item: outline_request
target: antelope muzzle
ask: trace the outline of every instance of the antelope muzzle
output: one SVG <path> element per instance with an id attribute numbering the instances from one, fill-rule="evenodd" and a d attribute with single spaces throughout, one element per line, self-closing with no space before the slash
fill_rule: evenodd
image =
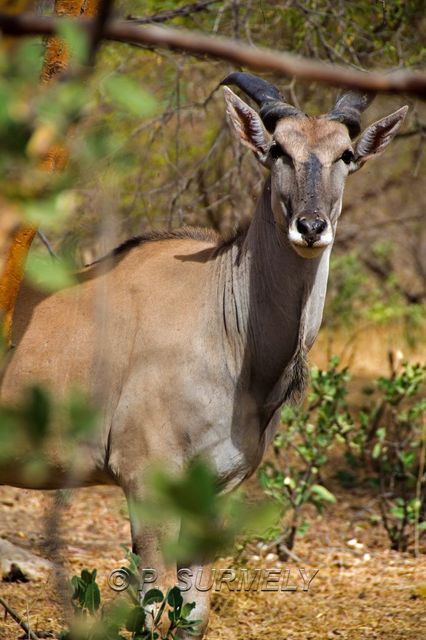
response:
<path id="1" fill-rule="evenodd" d="M 315 257 L 321 253 L 325 248 L 331 244 L 333 237 L 330 223 L 325 215 L 317 214 L 312 215 L 302 215 L 295 217 L 290 226 L 289 231 L 289 239 L 297 253 L 308 258 Z"/>

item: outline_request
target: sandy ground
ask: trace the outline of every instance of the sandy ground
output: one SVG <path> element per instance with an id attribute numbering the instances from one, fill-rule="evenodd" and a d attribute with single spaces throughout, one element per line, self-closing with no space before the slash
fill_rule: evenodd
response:
<path id="1" fill-rule="evenodd" d="M 344 638 L 354 640 L 368 638 L 418 640 L 426 637 L 426 555 L 416 559 L 412 555 L 390 552 L 381 527 L 370 525 L 369 518 L 374 507 L 369 496 L 357 491 L 347 492 L 340 490 L 339 503 L 331 507 L 324 518 L 318 519 L 312 513 L 310 530 L 297 546 L 300 563 L 261 559 L 249 562 L 251 567 L 291 569 L 289 583 L 299 587 L 296 592 L 253 592 L 229 593 L 225 585 L 213 597 L 213 609 L 207 639 L 248 640 L 262 638 L 297 640 Z M 70 575 L 83 569 L 97 567 L 103 598 L 106 602 L 115 596 L 108 586 L 107 579 L 110 571 L 120 566 L 123 560 L 122 544 L 130 545 L 128 523 L 120 490 L 112 488 L 77 489 L 64 512 L 64 554 Z M 46 513 L 53 501 L 50 494 L 2 487 L 0 491 L 0 535 L 43 556 L 46 537 Z M 28 619 L 34 630 L 60 629 L 61 619 L 55 582 L 53 574 L 46 582 L 0 583 L 0 594 L 18 613 Z M 0 639 L 14 640 L 23 635 L 21 629 L 9 618 L 0 620 Z M 308 573 L 319 570 L 306 593 L 302 589 L 299 567 Z M 232 558 L 224 558 L 215 563 L 217 567 L 232 566 Z M 355 537 L 362 548 L 353 548 L 346 543 Z"/>

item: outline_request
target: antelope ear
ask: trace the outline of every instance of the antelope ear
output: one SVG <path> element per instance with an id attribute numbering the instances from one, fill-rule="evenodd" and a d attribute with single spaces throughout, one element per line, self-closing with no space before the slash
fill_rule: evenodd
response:
<path id="1" fill-rule="evenodd" d="M 400 128 L 408 111 L 409 106 L 404 106 L 395 112 L 370 125 L 361 135 L 355 146 L 354 159 L 352 171 L 359 169 L 371 157 L 381 154 L 390 143 Z"/>
<path id="2" fill-rule="evenodd" d="M 226 112 L 234 130 L 244 145 L 250 148 L 261 162 L 265 162 L 269 144 L 269 137 L 263 125 L 259 115 L 248 105 L 235 94 L 232 90 L 225 86 L 224 89 L 224 95 L 226 103 Z"/>

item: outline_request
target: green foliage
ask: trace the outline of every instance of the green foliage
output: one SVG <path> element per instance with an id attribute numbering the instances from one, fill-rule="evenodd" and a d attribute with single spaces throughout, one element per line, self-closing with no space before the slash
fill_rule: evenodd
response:
<path id="1" fill-rule="evenodd" d="M 325 319 L 326 326 L 336 327 L 341 326 L 353 326 L 362 319 L 365 309 L 366 298 L 368 297 L 368 287 L 366 287 L 368 280 L 368 276 L 355 252 L 332 255 L 330 265 L 330 285 L 326 302 Z"/>
<path id="2" fill-rule="evenodd" d="M 66 44 L 70 58 L 70 68 L 71 72 L 79 71 L 79 65 L 83 65 L 87 62 L 89 50 L 89 41 L 87 32 L 82 30 L 74 24 L 72 20 L 65 18 L 60 23 L 58 26 L 57 33 Z"/>
<path id="3" fill-rule="evenodd" d="M 86 55 L 86 34 L 80 31 L 71 23 L 65 20 L 61 25 L 61 32 L 71 53 L 70 74 L 66 81 L 40 85 L 39 81 L 42 47 L 31 42 L 16 47 L 8 57 L 0 57 L 3 73 L 0 82 L 0 141 L 2 152 L 0 159 L 0 187 L 2 195 L 27 222 L 40 226 L 51 234 L 63 233 L 64 227 L 82 205 L 76 186 L 83 176 L 93 175 L 93 166 L 97 166 L 97 180 L 101 179 L 102 172 L 114 156 L 114 179 L 105 174 L 105 180 L 110 188 L 117 180 L 120 170 L 128 172 L 137 163 L 133 150 L 123 145 L 128 138 L 125 128 L 117 126 L 117 121 L 123 118 L 131 123 L 153 114 L 157 103 L 146 89 L 142 89 L 139 82 L 128 75 L 101 72 L 88 75 L 81 65 Z M 63 260 L 51 261 L 44 247 L 29 257 L 27 275 L 41 290 L 52 291 L 72 283 L 73 264 Z M 68 158 L 64 170 L 51 173 L 40 168 L 52 145 L 65 148 Z"/>
<path id="4" fill-rule="evenodd" d="M 181 522 L 181 534 L 178 540 L 164 540 L 163 551 L 167 559 L 183 562 L 194 557 L 212 556 L 229 549 L 236 536 L 244 531 L 253 535 L 262 533 L 277 520 L 278 510 L 273 501 L 265 501 L 261 503 L 248 503 L 246 497 L 239 492 L 224 495 L 220 493 L 220 487 L 216 475 L 202 459 L 194 459 L 182 476 L 172 476 L 160 469 L 153 471 L 147 481 L 151 491 L 147 499 L 131 504 L 131 509 L 135 509 L 144 522 L 160 523 L 177 517 Z"/>
<path id="5" fill-rule="evenodd" d="M 424 464 L 426 441 L 425 421 L 426 417 L 426 365 L 404 363 L 399 370 L 393 369 L 390 376 L 379 378 L 376 382 L 373 395 L 368 392 L 366 405 L 360 410 L 358 423 L 347 442 L 348 446 L 347 457 L 350 462 L 367 467 L 369 480 L 379 489 L 379 501 L 382 519 L 393 549 L 406 550 L 412 542 L 416 527 L 425 528 L 426 512 L 426 476 Z"/>
<path id="6" fill-rule="evenodd" d="M 80 576 L 73 576 L 71 579 L 71 584 L 73 589 L 72 598 L 75 608 L 83 612 L 87 612 L 91 614 L 95 613 L 99 609 L 100 603 L 100 593 L 99 588 L 96 582 L 96 568 L 91 572 L 85 569 L 83 569 Z"/>
<path id="7" fill-rule="evenodd" d="M 110 76 L 105 79 L 103 83 L 103 88 L 107 96 L 112 102 L 115 107 L 119 108 L 123 108 L 136 117 L 150 116 L 155 112 L 156 106 L 156 102 L 153 97 L 145 91 L 130 78 L 124 75 L 122 76 Z"/>
<path id="8" fill-rule="evenodd" d="M 281 415 L 283 427 L 274 438 L 274 461 L 265 463 L 258 471 L 260 483 L 266 493 L 274 498 L 281 506 L 283 515 L 288 516 L 284 531 L 280 531 L 280 537 L 284 542 L 284 546 L 277 545 L 281 556 L 286 556 L 286 550 L 293 547 L 298 530 L 302 529 L 306 530 L 306 522 L 303 518 L 305 504 L 312 504 L 318 512 L 322 513 L 325 504 L 335 502 L 335 497 L 324 485 L 321 479 L 321 470 L 328 461 L 329 453 L 337 438 L 341 438 L 352 428 L 352 420 L 349 414 L 346 399 L 347 391 L 346 386 L 349 376 L 347 369 L 338 370 L 338 358 L 333 358 L 330 363 L 330 367 L 326 372 L 314 367 L 311 371 L 311 389 L 304 407 L 284 407 Z M 271 537 L 277 536 L 277 531 L 271 531 Z"/>
<path id="9" fill-rule="evenodd" d="M 40 386 L 35 385 L 28 388 L 22 399 L 21 403 L 17 406 L 0 406 L 0 460 L 4 462 L 14 458 L 18 452 L 30 448 L 35 451 L 41 447 L 48 433 L 51 417 L 51 405 L 49 396 Z"/>
<path id="10" fill-rule="evenodd" d="M 46 443 L 61 438 L 62 463 L 70 472 L 79 462 L 76 452 L 76 435 L 88 437 L 96 426 L 98 415 L 83 393 L 77 389 L 71 390 L 67 396 L 60 400 L 54 400 L 49 392 L 42 385 L 32 385 L 26 389 L 18 403 L 0 405 L 0 463 L 8 465 L 13 460 L 17 470 L 32 485 L 42 484 L 48 473 L 47 461 L 45 455 Z"/>
<path id="11" fill-rule="evenodd" d="M 59 260 L 47 254 L 41 250 L 31 252 L 28 258 L 26 266 L 26 271 L 28 279 L 41 291 L 52 292 L 70 286 L 76 282 L 74 274 L 69 266 L 63 260 Z"/>
<path id="12" fill-rule="evenodd" d="M 177 586 L 172 587 L 164 594 L 159 588 L 153 588 L 143 593 L 138 591 L 139 577 L 137 571 L 138 557 L 129 552 L 127 569 L 131 584 L 136 585 L 136 589 L 129 590 L 126 597 L 121 596 L 111 603 L 101 607 L 101 594 L 96 579 L 97 572 L 83 569 L 80 576 L 73 576 L 70 581 L 72 605 L 76 616 L 70 630 L 64 631 L 60 634 L 60 640 L 124 640 L 128 638 L 135 640 L 174 640 L 179 629 L 195 635 L 201 621 L 188 619 L 195 606 L 194 603 L 184 603 L 181 592 Z M 166 613 L 168 622 L 166 629 L 163 622 Z"/>
<path id="13" fill-rule="evenodd" d="M 366 404 L 358 410 L 350 411 L 347 402 L 348 384 L 350 377 L 347 369 L 338 370 L 338 360 L 333 358 L 327 371 L 312 368 L 311 389 L 304 407 L 285 407 L 282 412 L 283 428 L 274 438 L 274 460 L 263 465 L 259 471 L 260 483 L 266 493 L 271 496 L 280 504 L 285 521 L 284 528 L 270 530 L 270 538 L 278 540 L 277 550 L 284 558 L 287 550 L 293 547 L 297 534 L 307 529 L 304 516 L 305 505 L 312 504 L 320 514 L 327 504 L 335 502 L 336 498 L 321 482 L 321 470 L 328 461 L 330 452 L 335 445 L 345 444 L 348 468 L 339 470 L 336 475 L 344 487 L 351 488 L 358 480 L 357 474 L 362 469 L 368 482 L 377 490 L 381 518 L 393 549 L 406 550 L 413 540 L 414 532 L 426 530 L 426 476 L 424 463 L 426 444 L 425 420 L 426 416 L 426 365 L 404 363 L 399 370 L 393 368 L 391 376 L 378 378 L 373 387 L 365 389 Z"/>
<path id="14" fill-rule="evenodd" d="M 330 267 L 330 279 L 324 317 L 324 325 L 333 329 L 339 328 L 352 329 L 366 323 L 384 324 L 395 320 L 403 322 L 407 330 L 406 335 L 409 343 L 413 343 L 416 335 L 422 336 L 424 331 L 424 309 L 422 304 L 408 304 L 401 290 L 399 278 L 392 265 L 392 261 L 395 251 L 395 245 L 390 241 L 379 241 L 373 245 L 371 252 L 378 271 L 384 274 L 382 279 L 378 282 L 374 279 L 362 259 L 361 254 L 362 249 L 343 253 L 336 252 L 331 256 Z"/>

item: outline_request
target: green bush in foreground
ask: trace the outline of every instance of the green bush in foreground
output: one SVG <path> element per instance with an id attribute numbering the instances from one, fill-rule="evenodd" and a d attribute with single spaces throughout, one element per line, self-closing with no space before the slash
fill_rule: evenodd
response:
<path id="1" fill-rule="evenodd" d="M 133 640 L 173 640 L 178 630 L 183 628 L 188 634 L 196 633 L 200 621 L 188 619 L 196 603 L 184 603 L 178 586 L 171 587 L 165 594 L 159 588 L 152 588 L 140 597 L 137 588 L 139 581 L 137 571 L 138 556 L 128 552 L 129 565 L 126 569 L 130 583 L 125 596 L 121 596 L 108 605 L 101 607 L 101 595 L 96 580 L 96 569 L 91 572 L 86 569 L 82 570 L 80 576 L 71 577 L 72 600 L 75 616 L 70 630 L 64 631 L 60 634 L 60 640 L 127 640 L 129 636 Z M 165 613 L 167 623 L 164 624 Z"/>

